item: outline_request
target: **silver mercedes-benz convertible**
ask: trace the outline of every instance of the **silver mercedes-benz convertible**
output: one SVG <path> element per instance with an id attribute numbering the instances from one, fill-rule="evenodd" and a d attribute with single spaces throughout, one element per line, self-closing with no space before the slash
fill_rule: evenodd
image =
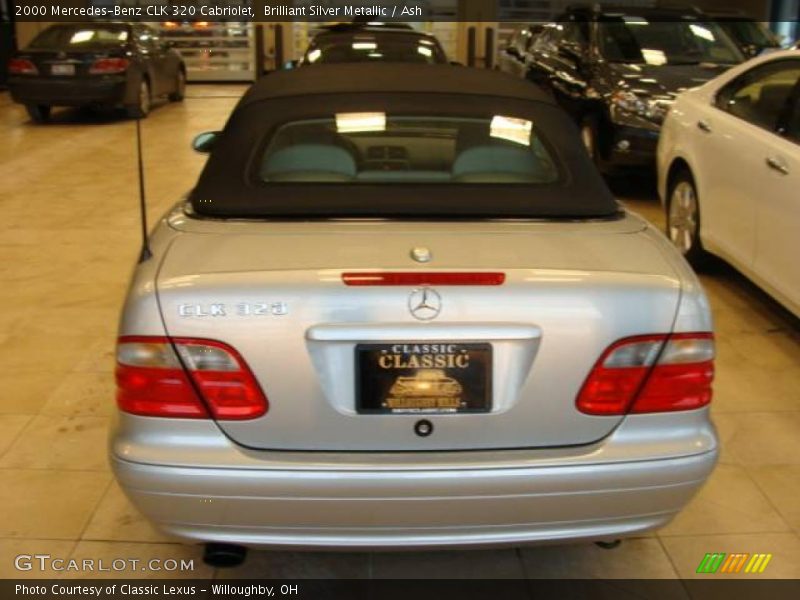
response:
<path id="1" fill-rule="evenodd" d="M 495 72 L 451 66 L 377 65 L 323 65 L 270 75 L 247 91 L 222 131 L 198 136 L 195 148 L 211 154 L 195 188 L 156 225 L 150 240 L 151 255 L 137 265 L 122 316 L 117 349 L 118 412 L 109 451 L 116 478 L 137 508 L 160 528 L 178 537 L 230 549 L 249 546 L 346 549 L 489 545 L 561 540 L 609 541 L 664 525 L 689 501 L 714 468 L 719 444 L 709 416 L 714 350 L 709 304 L 694 274 L 671 244 L 647 222 L 617 204 L 592 165 L 570 118 L 529 83 Z"/>

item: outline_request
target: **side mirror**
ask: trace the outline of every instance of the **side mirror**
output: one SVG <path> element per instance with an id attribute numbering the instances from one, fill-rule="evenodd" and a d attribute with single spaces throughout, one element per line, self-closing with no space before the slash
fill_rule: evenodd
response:
<path id="1" fill-rule="evenodd" d="M 213 131 L 211 132 L 205 132 L 201 133 L 195 137 L 192 143 L 192 148 L 197 152 L 207 154 L 211 152 L 221 134 L 219 131 Z"/>
<path id="2" fill-rule="evenodd" d="M 513 46 L 509 46 L 505 48 L 505 53 L 508 55 L 516 58 L 520 58 L 520 54 L 517 48 Z"/>

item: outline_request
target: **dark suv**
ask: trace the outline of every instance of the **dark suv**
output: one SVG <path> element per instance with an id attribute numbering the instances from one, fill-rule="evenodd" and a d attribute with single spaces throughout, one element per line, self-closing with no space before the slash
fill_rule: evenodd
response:
<path id="1" fill-rule="evenodd" d="M 743 54 L 717 24 L 706 21 L 696 11 L 662 8 L 616 8 L 607 6 L 600 9 L 585 7 L 571 7 L 554 23 L 545 28 L 531 45 L 527 78 L 551 91 L 556 99 L 579 123 L 584 144 L 600 168 L 619 166 L 649 166 L 653 164 L 660 126 L 677 93 L 705 82 L 729 67 L 744 60 Z"/>

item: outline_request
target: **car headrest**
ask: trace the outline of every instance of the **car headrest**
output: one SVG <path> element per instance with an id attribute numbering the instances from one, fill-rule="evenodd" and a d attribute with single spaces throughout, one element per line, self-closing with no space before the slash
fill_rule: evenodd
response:
<path id="1" fill-rule="evenodd" d="M 455 179 L 473 178 L 478 175 L 492 177 L 498 177 L 505 180 L 513 179 L 530 180 L 538 180 L 550 174 L 550 164 L 543 164 L 529 149 L 506 146 L 493 145 L 472 147 L 460 153 L 456 158 L 452 167 L 452 174 Z"/>
<path id="2" fill-rule="evenodd" d="M 347 178 L 356 177 L 357 167 L 354 158 L 344 149 L 336 146 L 320 144 L 295 144 L 268 155 L 263 165 L 260 173 L 263 179 L 268 180 L 278 178 L 283 178 L 290 173 L 300 175 L 304 172 L 309 173 L 326 173 Z"/>
<path id="3" fill-rule="evenodd" d="M 777 118 L 784 107 L 788 98 L 795 84 L 787 82 L 788 83 L 774 83 L 765 85 L 760 88 L 759 96 L 756 105 L 760 113 L 765 114 L 773 115 Z"/>

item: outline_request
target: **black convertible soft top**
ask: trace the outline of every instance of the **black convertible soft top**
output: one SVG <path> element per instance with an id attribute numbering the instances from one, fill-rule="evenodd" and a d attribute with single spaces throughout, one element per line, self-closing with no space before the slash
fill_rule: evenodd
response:
<path id="1" fill-rule="evenodd" d="M 585 151 L 574 122 L 534 84 L 494 71 L 446 65 L 378 64 L 320 64 L 272 74 L 253 85 L 236 106 L 189 198 L 195 215 L 222 218 L 399 218 L 426 219 L 535 218 L 556 219 L 613 218 L 620 209 Z M 341 112 L 379 112 L 390 114 L 483 117 L 506 115 L 531 120 L 557 162 L 561 175 L 557 182 L 537 184 L 405 183 L 329 183 L 323 182 L 269 183 L 259 180 L 252 167 L 274 131 L 285 122 L 325 117 Z"/>
<path id="2" fill-rule="evenodd" d="M 552 104 L 553 100 L 538 87 L 520 78 L 515 78 L 498 71 L 441 65 L 426 65 L 403 63 L 343 64 L 310 65 L 299 69 L 276 72 L 262 79 L 251 87 L 241 100 L 240 107 L 267 99 L 309 95 L 341 93 L 406 93 L 489 94 L 507 98 L 514 98 Z"/>

